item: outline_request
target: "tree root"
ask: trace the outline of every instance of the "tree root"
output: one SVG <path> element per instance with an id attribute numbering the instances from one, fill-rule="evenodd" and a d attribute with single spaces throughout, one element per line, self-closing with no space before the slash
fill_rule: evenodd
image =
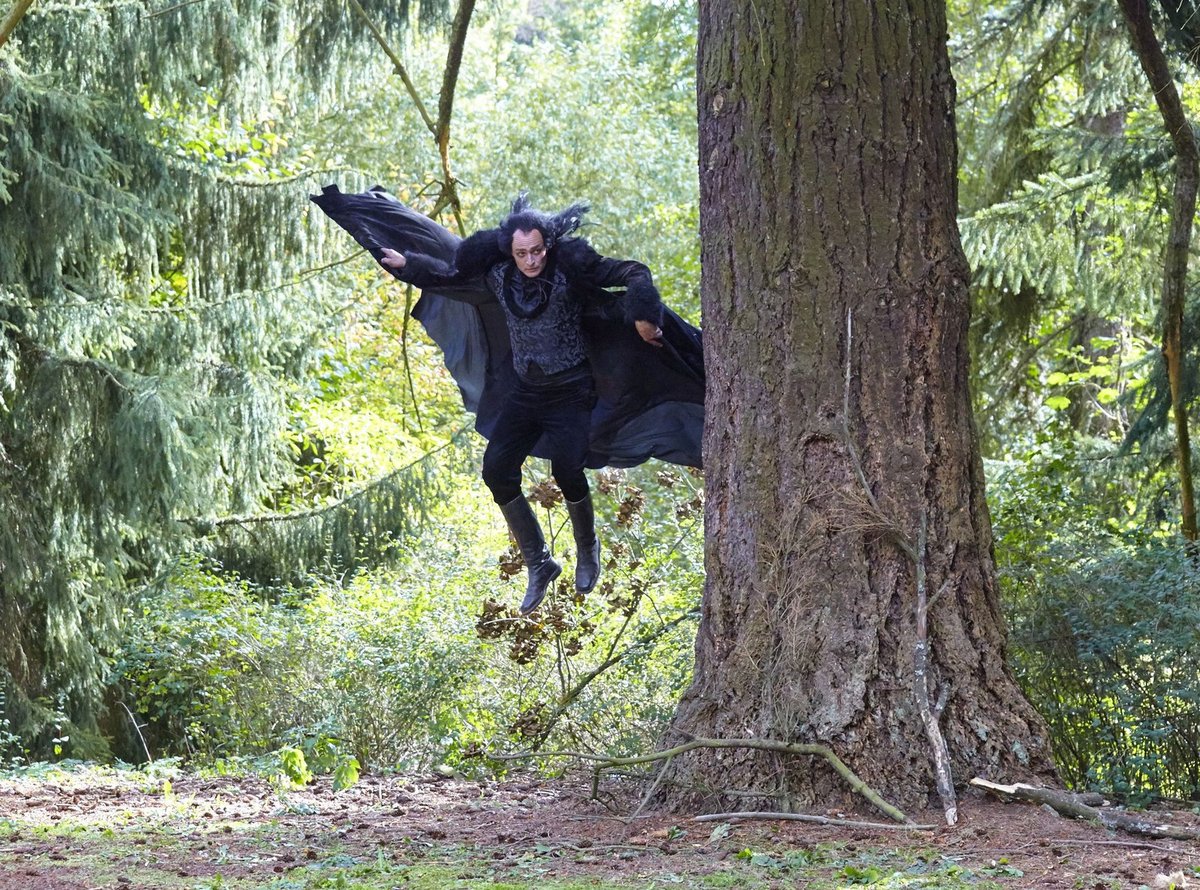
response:
<path id="1" fill-rule="evenodd" d="M 540 752 L 516 755 L 487 755 L 496 760 L 512 760 L 542 757 L 568 757 L 594 762 L 592 788 L 593 796 L 597 793 L 600 774 L 606 768 L 636 765 L 671 759 L 681 754 L 700 748 L 746 748 L 798 755 L 817 756 L 824 758 L 855 792 L 861 795 L 880 811 L 897 822 L 909 826 L 913 824 L 906 814 L 885 800 L 850 769 L 829 747 L 819 744 L 793 744 L 767 739 L 729 739 L 695 738 L 678 746 L 651 754 L 632 757 L 614 757 L 576 752 Z M 644 800 L 638 812 L 646 805 Z"/>
<path id="2" fill-rule="evenodd" d="M 992 792 L 1004 800 L 1016 799 L 1049 806 L 1062 815 L 1085 820 L 1107 828 L 1150 837 L 1183 840 L 1200 840 L 1200 830 L 1154 822 L 1143 816 L 1136 816 L 1126 812 L 1101 809 L 1083 802 L 1082 796 L 1063 791 L 1024 784 L 1000 785 L 977 777 L 971 780 L 971 785 Z"/>

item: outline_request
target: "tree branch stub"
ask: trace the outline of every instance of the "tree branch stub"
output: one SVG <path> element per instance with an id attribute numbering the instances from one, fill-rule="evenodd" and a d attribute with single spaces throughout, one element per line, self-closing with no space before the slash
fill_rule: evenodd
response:
<path id="1" fill-rule="evenodd" d="M 0 48 L 5 44 L 34 1 L 35 0 L 17 0 L 17 1 L 2 22 L 0 22 Z"/>

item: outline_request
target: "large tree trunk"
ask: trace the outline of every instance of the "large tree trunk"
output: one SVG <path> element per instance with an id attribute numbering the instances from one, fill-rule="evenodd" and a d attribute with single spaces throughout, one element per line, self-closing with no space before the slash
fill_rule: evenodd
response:
<path id="1" fill-rule="evenodd" d="M 947 62 L 944 0 L 884 4 L 839 0 L 701 0 L 699 63 L 702 282 L 707 378 L 706 478 L 707 578 L 693 684 L 679 705 L 671 736 L 760 737 L 828 744 L 866 780 L 905 806 L 922 803 L 933 786 L 932 751 L 914 687 L 918 586 L 929 595 L 928 694 L 947 703 L 940 722 L 958 784 L 977 776 L 1044 779 L 1053 773 L 1046 729 L 1015 683 L 1007 664 L 981 469 L 968 392 L 968 271 L 956 228 L 954 89 Z M 710 789 L 710 804 L 739 808 L 782 807 L 835 800 L 844 788 L 824 764 L 743 750 L 709 750 L 676 759 L 669 784 L 695 804 L 688 787 Z"/>

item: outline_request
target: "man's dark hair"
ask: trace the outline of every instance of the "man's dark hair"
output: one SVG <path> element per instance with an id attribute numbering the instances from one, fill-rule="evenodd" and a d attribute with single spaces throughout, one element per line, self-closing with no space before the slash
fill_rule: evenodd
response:
<path id="1" fill-rule="evenodd" d="M 582 203 L 575 203 L 558 213 L 553 215 L 534 209 L 529 202 L 526 192 L 521 192 L 514 201 L 510 213 L 501 223 L 497 231 L 497 241 L 499 249 L 506 255 L 511 255 L 512 238 L 515 231 L 539 231 L 542 235 L 547 250 L 552 249 L 560 239 L 578 230 L 582 223 L 582 218 L 590 209 L 589 205 Z"/>

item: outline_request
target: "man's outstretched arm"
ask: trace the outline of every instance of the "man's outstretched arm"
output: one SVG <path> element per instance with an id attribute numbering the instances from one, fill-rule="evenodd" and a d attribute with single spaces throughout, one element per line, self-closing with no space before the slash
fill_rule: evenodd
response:
<path id="1" fill-rule="evenodd" d="M 474 234 L 459 244 L 453 264 L 440 259 L 416 252 L 404 252 L 388 247 L 381 248 L 380 262 L 401 280 L 424 290 L 431 289 L 447 297 L 474 303 L 486 302 L 491 299 L 481 281 L 488 268 L 502 258 L 495 244 L 495 233 L 489 229 Z"/>
<path id="2" fill-rule="evenodd" d="M 561 242 L 559 246 L 573 273 L 602 288 L 621 287 L 625 289 L 623 307 L 626 320 L 632 323 L 643 340 L 655 346 L 662 346 L 662 333 L 661 326 L 663 311 L 662 303 L 649 268 L 640 262 L 614 259 L 603 256 L 582 239 L 571 239 Z"/>

